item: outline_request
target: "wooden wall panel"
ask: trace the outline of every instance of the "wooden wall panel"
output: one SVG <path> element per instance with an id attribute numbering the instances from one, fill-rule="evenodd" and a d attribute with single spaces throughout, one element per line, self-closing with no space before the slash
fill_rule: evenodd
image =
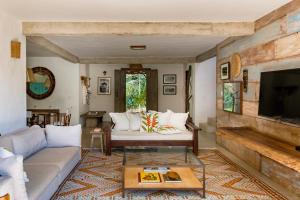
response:
<path id="1" fill-rule="evenodd" d="M 232 52 L 240 52 L 257 45 L 261 44 L 266 43 L 275 39 L 276 39 L 283 34 L 282 27 L 282 20 L 279 20 L 267 26 L 258 31 L 254 34 L 250 36 L 242 38 L 233 42 L 229 45 L 222 47 L 220 52 L 219 54 L 219 58 L 225 58 L 231 56 Z"/>
<path id="2" fill-rule="evenodd" d="M 292 33 L 299 32 L 300 30 L 300 11 L 298 10 L 296 11 L 291 13 L 287 15 L 286 19 L 287 21 L 286 25 L 287 33 Z"/>
<path id="3" fill-rule="evenodd" d="M 260 85 L 259 82 L 249 82 L 248 85 L 248 91 L 243 93 L 243 100 L 246 101 L 258 102 L 259 100 Z"/>
<path id="4" fill-rule="evenodd" d="M 300 3 L 291 3 L 299 8 L 297 9 L 289 7 L 280 10 L 277 12 L 286 12 L 285 14 L 274 12 L 274 18 L 270 15 L 260 20 L 257 25 L 260 29 L 254 35 L 232 40 L 229 42 L 218 45 L 217 58 L 218 62 L 217 67 L 217 96 L 218 100 L 217 107 L 217 127 L 233 127 L 248 126 L 271 137 L 296 145 L 300 145 L 300 126 L 279 122 L 269 118 L 258 116 L 260 76 L 262 72 L 271 71 L 300 68 L 300 34 L 297 32 L 300 31 Z M 243 94 L 243 115 L 232 114 L 227 112 L 222 111 L 222 85 L 224 81 L 220 80 L 220 64 L 228 61 L 230 56 L 237 52 L 241 55 L 242 63 L 242 69 L 248 69 L 248 91 Z M 239 77 L 230 79 L 230 81 L 238 81 L 242 80 L 242 73 Z M 262 23 L 265 26 L 262 28 Z"/>
<path id="5" fill-rule="evenodd" d="M 257 102 L 243 101 L 243 115 L 255 117 L 259 116 L 258 115 L 258 111 L 259 103 Z"/>
<path id="6" fill-rule="evenodd" d="M 276 50 L 275 53 L 276 59 L 281 59 L 290 57 L 295 56 L 300 54 L 300 35 L 299 33 L 295 33 L 286 37 L 281 38 L 275 41 Z"/>
<path id="7" fill-rule="evenodd" d="M 242 65 L 243 66 L 256 65 L 254 64 L 270 61 L 275 59 L 275 45 L 273 41 L 263 44 L 257 46 L 246 50 L 240 53 Z"/>

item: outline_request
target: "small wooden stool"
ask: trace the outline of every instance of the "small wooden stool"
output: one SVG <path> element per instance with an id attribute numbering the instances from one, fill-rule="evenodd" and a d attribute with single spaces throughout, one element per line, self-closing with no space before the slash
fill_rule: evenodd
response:
<path id="1" fill-rule="evenodd" d="M 94 140 L 95 138 L 99 138 L 100 139 L 101 149 L 102 154 L 104 151 L 104 137 L 103 139 L 104 132 L 99 128 L 97 128 L 95 129 L 90 132 L 91 136 L 91 142 L 90 144 L 91 148 L 95 149 L 94 148 Z"/>

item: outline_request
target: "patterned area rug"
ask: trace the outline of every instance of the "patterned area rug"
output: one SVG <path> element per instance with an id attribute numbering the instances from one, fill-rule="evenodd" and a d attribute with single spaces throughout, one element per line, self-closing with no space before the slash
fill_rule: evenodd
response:
<path id="1" fill-rule="evenodd" d="M 122 165 L 123 153 L 114 152 L 109 158 L 98 152 L 87 152 L 81 163 L 62 186 L 54 198 L 56 200 L 87 200 L 110 199 L 116 200 L 121 199 L 122 175 Z M 282 199 L 286 198 L 259 180 L 249 175 L 246 171 L 235 164 L 218 151 L 202 151 L 199 157 L 206 165 L 206 199 L 213 200 L 248 200 L 257 199 L 261 200 Z M 201 199 L 198 193 L 191 191 L 140 191 L 126 192 L 126 199 L 133 200 L 180 200 Z M 139 158 L 133 153 L 129 158 L 139 160 Z M 162 159 L 171 159 L 166 154 Z M 196 174 L 200 176 L 202 171 L 197 171 Z"/>

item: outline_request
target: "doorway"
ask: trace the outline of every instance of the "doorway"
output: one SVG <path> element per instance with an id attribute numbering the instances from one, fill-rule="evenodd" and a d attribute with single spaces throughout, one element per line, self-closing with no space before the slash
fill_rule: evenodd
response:
<path id="1" fill-rule="evenodd" d="M 114 108 L 115 112 L 124 112 L 129 111 L 134 112 L 138 112 L 150 110 L 158 110 L 158 74 L 157 70 L 143 68 L 138 70 L 133 69 L 124 68 L 120 70 L 115 70 L 115 106 Z"/>

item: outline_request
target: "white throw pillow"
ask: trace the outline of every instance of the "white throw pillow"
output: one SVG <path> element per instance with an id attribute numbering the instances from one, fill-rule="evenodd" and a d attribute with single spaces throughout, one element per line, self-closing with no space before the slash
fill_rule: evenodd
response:
<path id="1" fill-rule="evenodd" d="M 2 147 L 0 147 L 0 158 L 7 158 L 13 156 L 14 156 L 14 154 L 6 149 Z"/>
<path id="2" fill-rule="evenodd" d="M 170 125 L 178 129 L 183 131 L 187 130 L 185 125 L 188 118 L 189 113 L 175 113 L 169 110 L 171 113 L 170 121 L 169 125 Z"/>
<path id="3" fill-rule="evenodd" d="M 156 131 L 158 133 L 168 135 L 182 133 L 182 131 L 172 126 L 166 125 L 162 126 L 159 126 Z"/>
<path id="4" fill-rule="evenodd" d="M 158 120 L 159 126 L 162 126 L 169 125 L 170 119 L 172 112 L 173 111 L 167 110 L 167 112 L 159 112 L 151 110 L 147 111 L 150 113 L 158 113 Z"/>
<path id="5" fill-rule="evenodd" d="M 0 147 L 0 159 L 2 159 L 14 156 L 14 154 L 6 149 L 2 147 Z M 25 182 L 29 182 L 29 180 L 27 176 L 27 174 L 24 170 L 23 175 L 23 177 Z"/>
<path id="6" fill-rule="evenodd" d="M 13 180 L 14 199 L 17 200 L 28 200 L 25 184 L 23 176 L 23 156 L 19 155 L 15 156 L 11 156 L 7 158 L 2 159 L 1 157 L 0 160 L 0 175 L 3 176 L 8 176 L 12 178 Z"/>
<path id="7" fill-rule="evenodd" d="M 115 130 L 119 130 L 123 131 L 128 130 L 130 129 L 129 120 L 127 116 L 126 112 L 124 113 L 109 113 L 110 117 L 111 117 L 114 124 L 115 124 L 114 129 Z"/>
<path id="8" fill-rule="evenodd" d="M 33 127 L 28 129 L 27 129 L 21 133 L 13 136 L 12 140 L 14 152 L 17 155 L 22 155 L 25 159 L 36 152 L 46 147 L 47 147 L 47 143 L 44 130 L 40 127 Z"/>
<path id="9" fill-rule="evenodd" d="M 140 130 L 140 129 L 141 120 L 140 113 L 127 112 L 127 116 L 129 120 L 129 126 L 130 130 L 136 131 Z"/>
<path id="10" fill-rule="evenodd" d="M 79 124 L 80 125 L 70 126 L 62 126 L 46 125 L 46 135 L 47 139 L 48 147 L 62 147 L 75 146 L 80 147 L 81 145 L 81 133 L 82 133 L 81 129 L 81 125 Z"/>

